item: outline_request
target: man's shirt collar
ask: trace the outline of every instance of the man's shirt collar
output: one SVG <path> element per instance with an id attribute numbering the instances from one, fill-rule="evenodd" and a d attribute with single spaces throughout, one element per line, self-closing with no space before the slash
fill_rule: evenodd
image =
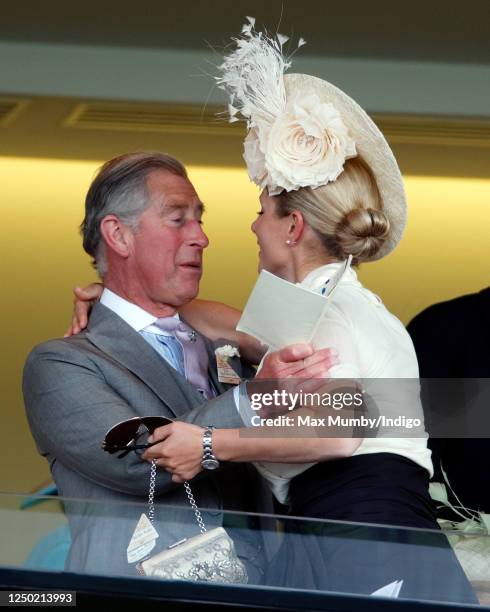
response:
<path id="1" fill-rule="evenodd" d="M 160 329 L 153 325 L 158 318 L 146 311 L 137 305 L 123 298 L 105 287 L 99 302 L 111 310 L 121 318 L 137 332 L 148 331 L 162 335 L 165 335 Z M 177 314 L 174 317 L 179 318 Z"/>

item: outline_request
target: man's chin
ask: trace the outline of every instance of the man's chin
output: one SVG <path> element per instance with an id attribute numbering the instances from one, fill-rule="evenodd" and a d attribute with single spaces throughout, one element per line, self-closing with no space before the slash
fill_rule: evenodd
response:
<path id="1" fill-rule="evenodd" d="M 178 296 L 179 306 L 183 306 L 188 303 L 195 299 L 198 295 L 199 291 L 199 283 L 197 286 L 189 287 L 190 288 L 183 287 Z"/>

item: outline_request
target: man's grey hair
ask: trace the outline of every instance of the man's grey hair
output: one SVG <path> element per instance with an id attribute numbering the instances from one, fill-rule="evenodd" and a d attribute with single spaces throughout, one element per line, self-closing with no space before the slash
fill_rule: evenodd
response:
<path id="1" fill-rule="evenodd" d="M 85 202 L 85 217 L 80 227 L 83 238 L 83 247 L 86 252 L 93 257 L 93 265 L 97 269 L 99 276 L 103 277 L 107 271 L 105 252 L 105 244 L 100 233 L 100 225 L 103 218 L 110 214 L 117 216 L 121 221 L 130 227 L 133 232 L 137 230 L 140 218 L 143 213 L 150 205 L 147 187 L 147 177 L 154 170 L 165 170 L 187 179 L 187 173 L 184 167 L 179 161 L 172 157 L 162 153 L 137 152 L 122 155 L 108 161 L 99 170 L 88 191 Z"/>

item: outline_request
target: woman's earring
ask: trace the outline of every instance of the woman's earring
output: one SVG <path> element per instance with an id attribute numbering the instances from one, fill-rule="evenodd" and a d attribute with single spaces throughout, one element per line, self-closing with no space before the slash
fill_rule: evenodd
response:
<path id="1" fill-rule="evenodd" d="M 289 239 L 285 241 L 288 246 L 294 246 L 296 243 L 296 241 L 293 241 Z"/>
<path id="2" fill-rule="evenodd" d="M 286 240 L 286 244 L 289 245 L 291 244 L 291 240 L 287 239 L 289 240 Z"/>

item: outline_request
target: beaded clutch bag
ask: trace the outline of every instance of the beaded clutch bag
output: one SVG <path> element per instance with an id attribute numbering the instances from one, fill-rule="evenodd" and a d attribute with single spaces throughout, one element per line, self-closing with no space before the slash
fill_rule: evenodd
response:
<path id="1" fill-rule="evenodd" d="M 145 560 L 138 564 L 137 570 L 140 575 L 153 576 L 171 580 L 184 580 L 223 583 L 248 583 L 248 577 L 246 567 L 237 555 L 233 541 L 222 527 L 207 530 L 192 493 L 189 483 L 185 481 L 184 485 L 189 502 L 194 512 L 201 533 L 193 537 L 176 542 L 165 550 Z M 151 467 L 149 505 L 149 515 L 152 522 L 154 511 L 153 497 L 156 472 L 156 465 L 153 460 Z"/>

